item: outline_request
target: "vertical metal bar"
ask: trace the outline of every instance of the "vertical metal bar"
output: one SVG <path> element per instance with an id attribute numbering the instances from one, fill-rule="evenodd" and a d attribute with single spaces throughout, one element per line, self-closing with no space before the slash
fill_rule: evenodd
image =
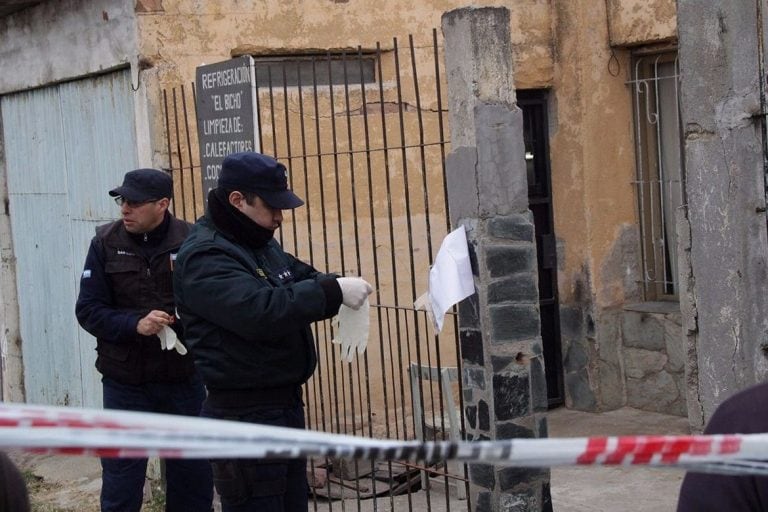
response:
<path id="1" fill-rule="evenodd" d="M 173 102 L 173 107 L 175 127 L 176 143 L 177 150 L 179 161 L 179 174 L 181 183 L 180 183 L 182 195 L 181 200 L 182 212 L 181 217 L 186 219 L 186 214 L 185 197 L 183 184 L 183 164 L 182 153 L 180 143 L 179 123 L 178 114 L 178 109 L 176 95 L 176 90 L 174 87 L 172 96 Z"/>
<path id="2" fill-rule="evenodd" d="M 675 91 L 676 111 L 678 132 L 680 139 L 679 149 L 680 155 L 680 193 L 681 205 L 687 206 L 686 178 L 685 149 L 683 137 L 682 120 L 680 114 L 680 90 L 679 92 L 680 80 L 679 55 L 676 55 L 674 60 L 675 66 Z"/>
<path id="3" fill-rule="evenodd" d="M 314 103 L 316 147 L 320 190 L 320 203 L 322 223 L 323 227 L 322 234 L 324 254 L 324 259 L 326 263 L 326 272 L 329 260 L 327 227 L 326 222 L 327 221 L 325 200 L 325 187 L 323 171 L 323 163 L 321 147 L 320 126 L 320 117 L 318 100 L 317 79 L 316 60 L 313 56 L 312 61 L 312 83 Z M 318 364 L 318 386 L 321 392 L 319 394 L 320 409 L 322 417 L 322 430 L 326 431 L 325 406 L 325 397 L 322 391 L 323 377 L 322 366 Z M 332 94 L 332 86 L 329 86 L 329 94 Z"/>
<path id="4" fill-rule="evenodd" d="M 384 174 L 390 247 L 393 290 L 396 304 L 398 295 L 398 284 L 396 278 L 395 251 L 393 233 L 390 168 L 384 93 L 383 86 L 382 57 L 380 42 L 376 42 L 376 61 L 378 78 L 377 82 L 380 108 L 383 157 L 384 163 Z M 397 410 L 397 386 L 398 382 L 395 376 L 392 336 L 392 321 L 390 317 L 391 307 L 383 310 L 386 316 L 387 341 L 390 370 L 394 387 L 392 395 L 395 431 L 396 439 L 399 435 L 399 428 Z M 398 362 L 400 370 L 400 395 L 403 406 L 403 425 L 405 431 L 405 402 L 403 380 L 403 369 L 398 316 L 396 313 L 397 330 Z M 388 439 L 392 437 L 390 427 L 388 391 L 388 386 L 383 386 L 385 409 L 385 432 Z M 383 336 L 383 331 L 380 340 L 382 379 L 386 380 L 385 350 Z M 377 313 L 381 330 L 382 302 L 381 287 L 377 286 L 376 292 L 377 304 Z M 390 483 L 393 481 L 392 462 L 387 462 L 387 469 Z M 394 510 L 394 494 L 390 488 L 389 497 L 390 509 Z M 378 244 L 374 243 L 375 270 L 378 274 L 378 261 L 375 250 Z M 406 472 L 406 480 L 410 478 Z M 410 488 L 409 490 L 409 505 L 410 503 Z M 403 440 L 406 435 L 404 430 Z M 377 285 L 379 280 L 377 276 Z"/>
<path id="5" fill-rule="evenodd" d="M 289 174 L 289 187 L 293 189 L 292 157 L 290 123 L 290 112 L 288 104 L 287 77 L 286 68 L 286 64 L 283 60 L 282 65 L 284 102 L 285 122 L 286 157 L 287 166 L 290 171 Z M 291 221 L 293 240 L 294 253 L 298 245 L 297 240 L 297 228 L 295 215 L 291 211 Z M 283 236 L 281 229 L 281 237 Z"/>
<path id="6" fill-rule="evenodd" d="M 393 284 L 393 299 L 395 305 L 399 303 L 396 257 L 396 249 L 394 237 L 393 212 L 391 182 L 391 169 L 389 153 L 383 83 L 382 59 L 381 44 L 377 42 L 376 47 L 378 78 L 378 87 L 380 100 L 380 110 L 386 193 L 387 214 L 389 236 L 391 277 Z M 395 314 L 397 346 L 400 381 L 400 402 L 402 409 L 403 439 L 407 439 L 407 431 L 405 397 L 403 381 L 403 370 L 402 343 L 399 319 L 399 315 Z M 392 348 L 392 338 L 390 330 L 391 326 L 391 321 L 389 316 L 390 310 L 386 309 L 390 346 L 390 363 L 392 376 L 396 375 L 393 365 Z M 400 438 L 397 414 L 397 394 L 393 392 L 393 407 L 395 430 L 395 437 Z M 389 422 L 387 419 L 387 436 L 391 436 L 389 429 Z M 397 380 L 393 380 L 397 385 Z"/>
<path id="7" fill-rule="evenodd" d="M 168 102 L 167 91 L 165 88 L 163 91 L 163 101 L 165 117 L 166 127 L 166 134 L 168 159 L 169 171 L 171 172 L 171 176 L 173 176 L 173 169 L 171 143 L 170 119 L 168 107 Z M 175 216 L 175 200 L 171 210 Z"/>
<path id="8" fill-rule="evenodd" d="M 335 104 L 333 87 L 330 90 L 330 112 L 334 167 L 334 173 L 336 177 L 335 184 L 338 244 L 340 256 L 341 274 L 344 275 L 345 271 L 345 260 L 342 230 L 341 208 L 338 152 L 337 133 L 335 115 Z M 333 372 L 333 381 L 334 410 L 336 422 L 337 431 L 341 430 L 339 414 L 338 386 L 336 356 L 336 351 L 331 349 L 331 361 Z M 328 77 L 332 77 L 332 62 L 331 53 L 327 52 L 327 57 Z"/>
<path id="9" fill-rule="evenodd" d="M 648 256 L 646 252 L 647 229 L 645 217 L 645 199 L 644 182 L 645 175 L 643 155 L 643 134 L 641 121 L 642 111 L 640 97 L 641 92 L 640 71 L 640 66 L 643 59 L 638 59 L 634 67 L 634 77 L 633 84 L 635 113 L 636 151 L 636 177 L 640 216 L 639 214 L 641 237 L 641 241 L 640 245 L 643 268 L 643 284 L 644 300 L 648 299 L 649 276 L 648 269 Z"/>
<path id="10" fill-rule="evenodd" d="M 297 72 L 297 91 L 299 110 L 300 140 L 301 142 L 301 160 L 303 168 L 304 182 L 304 199 L 305 203 L 304 208 L 306 215 L 307 242 L 310 262 L 314 262 L 314 254 L 312 240 L 312 222 L 311 209 L 312 203 L 310 197 L 310 193 L 308 179 L 308 168 L 306 138 L 306 131 L 304 119 L 304 93 L 301 75 L 301 69 L 298 63 L 296 64 Z M 296 250 L 298 249 L 298 245 L 296 245 Z"/>
<path id="11" fill-rule="evenodd" d="M 194 217 L 195 208 L 197 203 L 196 199 L 193 158 L 189 123 L 184 85 L 182 83 L 181 88 L 182 104 L 183 110 L 188 154 L 189 162 L 190 179 L 192 183 L 191 187 L 192 191 L 192 217 Z M 186 218 L 184 219 L 190 222 L 194 222 L 194 218 Z M 181 172 L 183 173 L 183 168 Z"/>
<path id="12" fill-rule="evenodd" d="M 427 245 L 427 254 L 430 268 L 433 262 L 433 251 L 431 235 L 431 226 L 425 146 L 424 126 L 415 49 L 412 35 L 409 35 L 409 41 L 416 106 L 419 130 L 419 146 L 425 218 Z M 435 359 L 438 377 L 437 382 L 440 426 L 443 441 L 446 433 L 444 401 L 448 399 L 443 396 L 443 389 L 440 378 L 442 369 L 439 334 L 435 334 L 433 338 L 435 345 Z M 446 510 L 451 512 L 448 473 L 448 466 L 447 462 L 444 466 L 444 485 L 446 504 Z M 437 425 L 435 418 L 434 393 L 434 380 L 430 378 L 431 408 L 433 419 L 433 425 Z M 428 366 L 432 367 L 430 358 L 429 343 L 427 346 Z M 427 326 L 426 313 L 423 313 L 425 329 Z M 428 330 L 425 335 L 428 337 Z"/>
<path id="13" fill-rule="evenodd" d="M 362 48 L 358 46 L 358 57 L 362 107 L 367 177 L 369 214 L 371 234 L 371 245 L 374 276 L 374 282 L 378 289 L 379 278 L 377 250 L 373 192 L 373 179 L 367 101 L 362 52 Z M 365 388 L 368 399 L 366 403 L 366 409 L 368 421 L 368 436 L 373 438 L 373 417 L 371 407 L 371 398 L 370 377 L 368 365 L 368 352 L 366 351 L 363 356 L 365 376 Z M 375 477 L 375 460 L 371 459 L 371 472 Z M 373 495 L 376 496 L 376 479 L 372 477 L 373 489 Z M 381 311 L 377 308 L 379 327 L 381 324 Z M 385 380 L 382 380 L 382 388 L 386 388 Z M 358 363 L 358 382 L 360 367 Z"/>
<path id="14" fill-rule="evenodd" d="M 664 186 L 665 172 L 663 160 L 663 138 L 661 132 L 661 114 L 659 94 L 660 87 L 659 86 L 660 79 L 659 74 L 659 62 L 660 56 L 657 56 L 654 62 L 654 90 L 656 129 L 656 138 L 658 181 L 658 190 L 660 209 L 660 219 L 661 261 L 663 281 L 662 291 L 666 294 L 666 286 L 669 281 L 669 277 L 667 269 L 667 246 L 666 231 L 665 227 L 666 219 L 664 203 Z"/>
<path id="15" fill-rule="evenodd" d="M 257 104 L 253 106 L 258 108 L 256 108 L 256 114 L 257 118 L 256 120 L 258 128 L 258 144 L 260 152 L 264 153 L 263 137 L 262 128 L 260 92 L 260 87 L 258 77 L 256 62 L 252 60 L 251 64 L 253 68 L 254 85 Z"/>
<path id="16" fill-rule="evenodd" d="M 649 202 L 650 226 L 652 245 L 652 252 L 653 262 L 652 271 L 653 273 L 651 277 L 654 289 L 658 294 L 658 276 L 657 272 L 658 264 L 658 247 L 656 231 L 656 209 L 654 199 L 655 183 L 658 178 L 658 171 L 654 176 L 650 176 L 650 160 L 649 162 L 649 174 L 648 178 L 649 188 Z M 653 117 L 654 113 L 650 112 L 651 104 L 651 88 L 647 81 L 643 81 L 646 91 L 646 118 L 651 131 L 654 123 Z"/>
<path id="17" fill-rule="evenodd" d="M 297 94 L 299 106 L 299 131 L 301 143 L 301 158 L 303 166 L 304 184 L 304 207 L 306 214 L 307 243 L 309 251 L 309 262 L 313 264 L 312 224 L 311 221 L 311 201 L 309 195 L 306 142 L 306 135 L 303 106 L 304 100 L 304 94 L 302 86 L 300 65 L 296 62 L 297 80 Z M 313 331 L 316 347 L 316 354 L 319 349 L 319 329 L 317 324 L 313 324 Z M 293 226 L 295 227 L 298 222 L 295 212 L 292 209 L 292 214 Z M 298 240 L 295 238 L 294 247 L 294 254 L 298 255 Z M 308 417 L 308 421 L 311 420 L 311 408 L 307 408 L 306 413 Z M 293 174 L 294 165 L 291 165 L 291 177 Z"/>
<path id="18" fill-rule="evenodd" d="M 352 131 L 351 106 L 349 91 L 348 60 L 346 51 L 342 51 L 342 56 L 344 83 L 344 89 L 346 106 L 345 113 L 347 128 L 347 140 L 349 156 L 350 180 L 350 187 L 352 203 L 353 228 L 355 257 L 357 273 L 361 273 L 361 266 L 356 192 L 354 158 Z M 354 383 L 351 364 L 341 366 L 348 369 L 349 388 L 351 411 L 350 410 L 353 434 L 356 430 L 356 411 L 355 402 Z M 360 510 L 360 495 L 359 480 L 356 479 L 356 483 L 355 487 L 358 499 L 358 510 Z M 358 471 L 358 462 L 356 458 L 354 464 L 356 475 Z"/>
<path id="19" fill-rule="evenodd" d="M 449 206 L 446 165 L 446 140 L 444 127 L 440 67 L 439 63 L 440 59 L 437 30 L 433 28 L 433 49 L 435 68 L 436 100 L 437 99 L 439 146 L 441 155 L 441 159 L 443 195 L 443 204 L 445 213 L 446 229 L 447 234 L 451 231 L 450 219 L 448 205 Z"/>
<path id="20" fill-rule="evenodd" d="M 309 262 L 314 263 L 314 256 L 312 238 L 311 203 L 309 185 L 306 137 L 306 128 L 304 120 L 304 91 L 302 81 L 300 65 L 296 62 L 297 84 L 297 93 L 299 108 L 299 131 L 301 143 L 301 160 L 303 168 L 304 188 L 304 196 L 306 217 L 307 243 L 309 255 Z M 292 222 L 294 238 L 294 252 L 297 253 L 299 247 L 297 226 L 298 220 L 296 214 L 292 210 Z M 320 333 L 318 325 L 316 323 L 313 327 L 316 347 L 316 353 L 320 355 Z M 285 67 L 285 63 L 283 67 L 284 79 L 284 91 L 286 91 L 286 120 L 288 116 L 287 97 L 287 84 Z M 311 421 L 311 408 L 307 408 L 308 421 Z M 294 168 L 291 158 L 289 156 L 292 177 Z M 293 190 L 293 179 L 290 186 Z M 317 404 L 316 399 L 312 404 Z M 290 144 L 288 136 L 287 143 Z M 309 394 L 308 388 L 306 393 Z M 321 385 L 322 379 L 319 384 Z"/>
<path id="21" fill-rule="evenodd" d="M 409 34 L 409 45 L 416 111 L 419 136 L 419 158 L 423 201 L 424 205 L 427 248 L 427 254 L 430 266 L 432 262 L 432 249 L 429 210 L 429 200 L 427 190 L 426 166 L 424 128 L 415 51 L 413 36 Z M 427 380 L 430 394 L 430 408 L 432 419 L 432 424 L 435 430 L 435 440 L 437 440 L 436 430 L 438 424 L 435 412 L 435 382 L 431 377 L 431 370 L 432 366 L 430 344 L 426 343 L 427 366 L 430 370 L 430 378 Z M 438 392 L 438 398 L 440 409 L 440 427 L 443 433 L 445 432 L 444 417 L 442 394 Z M 445 483 L 446 498 L 448 498 L 448 482 L 446 476 Z M 436 335 L 433 340 L 439 349 L 439 341 Z M 426 317 L 424 313 L 417 313 L 418 315 Z M 438 373 L 441 368 L 438 362 Z M 426 331 L 425 337 L 429 337 Z M 451 508 L 448 503 L 448 511 Z M 426 321 L 424 324 L 426 329 Z"/>
<path id="22" fill-rule="evenodd" d="M 272 65 L 267 66 L 268 80 L 269 82 L 268 91 L 270 110 L 270 114 L 272 129 L 272 153 L 276 158 L 278 154 L 277 143 L 277 127 L 275 115 L 275 107 L 274 92 L 272 76 Z"/>
<path id="23" fill-rule="evenodd" d="M 415 278 L 415 263 L 413 253 L 413 233 L 411 213 L 409 177 L 409 168 L 407 159 L 405 129 L 404 111 L 402 95 L 402 85 L 397 38 L 394 38 L 394 48 L 397 91 L 401 155 L 403 170 L 403 175 L 405 206 L 405 215 L 407 227 L 408 243 L 408 253 L 411 287 L 411 302 L 417 296 Z M 415 338 L 414 342 L 416 351 L 417 364 L 422 367 L 418 313 L 413 309 L 414 330 Z M 418 379 L 422 412 L 424 409 L 424 396 L 421 379 Z M 414 418 L 414 421 L 422 421 L 422 432 L 426 431 L 423 414 L 421 419 Z M 426 492 L 427 504 L 428 509 L 431 510 L 430 492 Z M 410 355 L 410 341 L 408 337 L 408 354 Z"/>
<path id="24" fill-rule="evenodd" d="M 196 94 L 195 81 L 191 82 L 191 86 L 193 109 L 195 110 L 195 114 L 194 118 L 197 119 L 196 114 Z M 207 198 L 203 197 L 203 211 L 200 213 L 198 213 L 197 204 L 195 204 L 194 211 L 194 215 L 197 219 L 204 211 L 204 207 L 206 199 Z M 194 168 L 197 167 L 200 171 L 200 182 L 202 185 L 202 169 L 200 163 L 192 167 Z M 193 175 L 193 187 L 197 188 L 197 182 L 194 178 L 194 173 Z M 199 145 L 199 139 L 198 142 Z"/>
<path id="25" fill-rule="evenodd" d="M 297 93 L 299 105 L 299 117 L 301 144 L 301 157 L 303 166 L 304 184 L 304 194 L 306 218 L 307 239 L 307 243 L 309 251 L 309 261 L 313 263 L 314 259 L 312 237 L 311 204 L 309 188 L 306 141 L 306 130 L 304 120 L 304 93 L 302 85 L 300 64 L 296 63 L 297 79 Z M 318 352 L 319 354 L 319 333 L 317 323 L 313 327 Z M 295 229 L 298 221 L 294 211 L 292 211 L 293 225 Z M 294 241 L 294 251 L 298 253 L 298 240 Z M 307 412 L 309 415 L 310 410 L 308 407 Z"/>

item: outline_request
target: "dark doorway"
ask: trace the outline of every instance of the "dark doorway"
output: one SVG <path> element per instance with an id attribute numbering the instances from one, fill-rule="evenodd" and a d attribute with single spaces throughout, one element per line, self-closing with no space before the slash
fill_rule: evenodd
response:
<path id="1" fill-rule="evenodd" d="M 538 265 L 539 297 L 542 342 L 546 369 L 547 394 L 550 407 L 562 405 L 564 400 L 557 280 L 557 264 L 556 239 L 554 231 L 548 139 L 547 104 L 547 90 L 525 90 L 517 92 L 518 105 L 523 110 L 525 153 L 527 171 L 529 206 L 533 214 L 535 227 Z"/>

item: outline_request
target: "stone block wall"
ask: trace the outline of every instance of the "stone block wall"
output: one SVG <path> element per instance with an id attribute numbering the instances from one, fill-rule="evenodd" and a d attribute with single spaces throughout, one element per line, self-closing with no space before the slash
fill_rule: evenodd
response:
<path id="1" fill-rule="evenodd" d="M 681 316 L 678 302 L 647 302 L 625 306 L 622 316 L 622 345 L 626 393 L 626 405 L 642 410 L 682 416 L 687 416 L 685 368 L 685 341 L 682 335 Z"/>

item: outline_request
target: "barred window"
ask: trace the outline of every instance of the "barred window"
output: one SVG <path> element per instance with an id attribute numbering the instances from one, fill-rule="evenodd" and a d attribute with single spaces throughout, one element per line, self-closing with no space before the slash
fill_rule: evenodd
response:
<path id="1" fill-rule="evenodd" d="M 641 237 L 642 267 L 645 300 L 676 300 L 678 295 L 676 213 L 684 203 L 684 173 L 681 146 L 682 135 L 679 114 L 679 68 L 676 51 L 653 55 L 636 55 L 633 62 L 631 85 L 633 101 L 636 155 L 636 188 Z"/>
<path id="2" fill-rule="evenodd" d="M 301 86 L 306 87 L 349 84 L 354 85 L 375 83 L 375 54 L 365 53 L 360 55 L 356 53 L 342 54 L 332 54 L 302 55 L 254 56 L 255 62 L 256 82 L 258 87 L 271 88 L 276 88 Z"/>

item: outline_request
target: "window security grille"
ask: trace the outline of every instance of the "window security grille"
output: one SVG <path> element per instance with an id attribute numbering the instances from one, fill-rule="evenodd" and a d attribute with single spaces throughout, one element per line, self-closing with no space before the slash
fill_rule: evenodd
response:
<path id="1" fill-rule="evenodd" d="M 642 266 L 642 276 L 646 300 L 675 300 L 678 294 L 676 218 L 678 209 L 684 204 L 684 173 L 681 146 L 682 135 L 679 114 L 679 66 L 675 52 L 635 57 L 630 82 L 633 100 L 636 155 L 636 184 L 641 236 Z"/>

